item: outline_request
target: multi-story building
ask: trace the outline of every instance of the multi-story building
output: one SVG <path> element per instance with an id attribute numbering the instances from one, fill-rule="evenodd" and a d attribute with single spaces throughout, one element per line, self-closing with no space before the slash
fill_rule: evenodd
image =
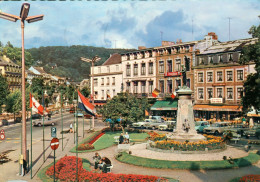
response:
<path id="1" fill-rule="evenodd" d="M 198 117 L 204 117 L 208 119 L 214 118 L 219 119 L 232 119 L 238 115 L 241 112 L 240 99 L 243 93 L 243 84 L 246 79 L 248 74 L 255 72 L 254 66 L 253 62 L 246 65 L 241 65 L 238 63 L 242 48 L 247 45 L 256 43 L 257 39 L 251 38 L 253 39 L 245 39 L 225 42 L 214 45 L 197 54 L 196 57 L 195 66 L 193 67 L 194 71 L 194 95 L 195 103 L 194 110 L 196 110 L 195 115 Z"/>
<path id="2" fill-rule="evenodd" d="M 124 92 L 128 92 L 129 93 L 134 94 L 138 97 L 152 97 L 152 93 L 155 87 L 156 83 L 156 52 L 153 48 L 147 49 L 144 47 L 139 47 L 139 50 L 134 51 L 123 54 L 121 54 L 122 60 L 123 82 L 123 88 Z"/>
<path id="3" fill-rule="evenodd" d="M 21 88 L 21 82 L 22 82 L 21 78 L 22 76 L 21 71 L 21 67 L 14 63 L 8 58 L 5 55 L 0 57 L 0 74 L 1 74 L 7 79 L 9 90 L 12 91 L 16 90 Z"/>
<path id="4" fill-rule="evenodd" d="M 92 77 L 93 76 L 93 84 L 91 78 L 91 87 L 94 84 L 94 93 L 95 103 L 99 101 L 104 101 L 111 98 L 115 96 L 123 90 L 121 90 L 122 86 L 122 72 L 121 55 L 119 54 L 113 54 L 101 65 L 92 67 L 91 72 Z M 93 96 L 92 90 L 91 88 L 91 93 Z"/>
<path id="5" fill-rule="evenodd" d="M 42 78 L 42 75 L 33 73 L 32 71 L 28 70 L 26 70 L 25 73 L 26 77 L 25 75 L 26 79 L 26 81 L 30 84 L 32 84 L 32 79 L 35 78 Z"/>

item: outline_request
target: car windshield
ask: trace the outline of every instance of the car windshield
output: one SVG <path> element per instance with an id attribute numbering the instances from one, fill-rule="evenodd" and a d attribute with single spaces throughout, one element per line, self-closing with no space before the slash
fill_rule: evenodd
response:
<path id="1" fill-rule="evenodd" d="M 212 124 L 213 127 L 220 127 L 220 124 L 216 123 Z"/>

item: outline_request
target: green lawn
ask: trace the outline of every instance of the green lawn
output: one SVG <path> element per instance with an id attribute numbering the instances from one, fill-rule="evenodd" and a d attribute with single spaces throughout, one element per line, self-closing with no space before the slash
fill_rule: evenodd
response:
<path id="1" fill-rule="evenodd" d="M 114 137 L 117 136 L 119 136 L 121 132 L 106 132 L 103 136 L 98 139 L 93 145 L 94 145 L 95 149 L 92 150 L 78 151 L 79 153 L 88 152 L 96 151 L 104 149 L 110 147 L 115 144 L 116 144 L 115 141 Z M 129 133 L 129 135 L 132 143 L 133 142 L 145 141 L 145 140 L 149 135 L 146 133 Z M 76 152 L 76 148 L 75 147 L 69 152 Z M 80 142 L 83 143 L 87 138 Z M 90 135 L 88 138 L 91 137 Z"/>
<path id="2" fill-rule="evenodd" d="M 176 169 L 186 169 L 190 170 L 209 169 L 221 169 L 234 168 L 247 166 L 251 165 L 259 160 L 260 160 L 260 156 L 259 155 L 254 153 L 250 153 L 248 156 L 234 160 L 234 164 L 230 164 L 229 161 L 225 160 L 217 161 L 174 161 L 160 160 L 145 158 L 134 156 L 131 155 L 125 152 L 123 152 L 121 156 L 117 157 L 117 161 L 118 160 L 122 162 L 135 165 L 140 166 L 151 168 L 155 168 Z"/>

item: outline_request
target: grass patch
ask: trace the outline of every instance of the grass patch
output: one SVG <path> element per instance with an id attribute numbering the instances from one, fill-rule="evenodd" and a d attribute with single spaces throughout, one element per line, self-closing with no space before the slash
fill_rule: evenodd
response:
<path id="1" fill-rule="evenodd" d="M 50 178 L 47 174 L 46 176 L 46 171 L 55 163 L 52 163 L 50 164 L 39 171 L 38 175 L 37 173 L 38 179 L 39 177 L 41 181 L 46 182 L 53 182 L 53 178 Z M 82 158 L 83 166 L 83 168 L 87 170 L 87 171 L 91 171 L 90 165 L 91 166 L 90 162 L 86 159 Z"/>
<path id="2" fill-rule="evenodd" d="M 107 132 L 97 140 L 93 145 L 94 145 L 95 149 L 90 150 L 78 151 L 80 153 L 87 152 L 91 152 L 101 150 L 110 147 L 115 144 L 116 144 L 115 141 L 114 137 L 117 136 L 119 136 L 121 132 Z M 146 139 L 149 135 L 146 133 L 129 133 L 129 134 L 131 141 L 132 142 L 136 142 L 145 141 Z M 73 147 L 70 152 L 76 152 L 76 147 Z M 81 143 L 85 143 L 83 142 L 87 140 L 87 138 L 86 137 Z M 88 137 L 89 138 L 94 135 L 94 134 Z"/>
<path id="3" fill-rule="evenodd" d="M 225 160 L 217 161 L 174 161 L 160 160 L 145 158 L 134 156 L 129 154 L 123 151 L 122 155 L 117 156 L 117 160 L 124 163 L 131 164 L 144 167 L 152 168 L 173 169 L 186 169 L 191 170 L 208 169 L 206 170 L 215 169 L 224 169 L 242 167 L 251 165 L 255 163 L 259 160 L 260 160 L 260 156 L 258 154 L 252 153 L 251 153 L 247 156 L 242 158 L 234 159 L 234 164 L 230 164 L 229 161 Z"/>

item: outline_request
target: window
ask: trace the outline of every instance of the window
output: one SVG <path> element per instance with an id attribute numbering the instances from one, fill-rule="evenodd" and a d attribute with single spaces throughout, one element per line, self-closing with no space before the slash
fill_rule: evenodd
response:
<path id="1" fill-rule="evenodd" d="M 112 85 L 115 85 L 115 77 L 112 77 Z"/>
<path id="2" fill-rule="evenodd" d="M 222 71 L 218 71 L 217 74 L 217 81 L 223 81 L 223 78 Z"/>
<path id="3" fill-rule="evenodd" d="M 243 95 L 243 89 L 244 88 L 241 87 L 237 88 L 237 99 L 241 99 L 241 98 Z"/>
<path id="4" fill-rule="evenodd" d="M 185 48 L 185 52 L 189 52 L 189 46 L 186 46 Z"/>
<path id="5" fill-rule="evenodd" d="M 107 85 L 111 84 L 110 83 L 110 80 L 108 76 L 107 78 Z"/>
<path id="6" fill-rule="evenodd" d="M 181 71 L 181 59 L 176 59 L 175 62 L 175 71 Z"/>
<path id="7" fill-rule="evenodd" d="M 164 73 L 164 61 L 159 61 L 159 73 Z"/>
<path id="8" fill-rule="evenodd" d="M 145 75 L 145 69 L 146 71 L 145 63 L 142 63 L 141 66 L 141 75 Z"/>
<path id="9" fill-rule="evenodd" d="M 104 78 L 101 78 L 101 85 L 104 85 Z"/>
<path id="10" fill-rule="evenodd" d="M 243 70 L 237 70 L 237 79 L 238 81 L 242 81 L 243 79 Z"/>
<path id="11" fill-rule="evenodd" d="M 211 88 L 207 88 L 208 98 L 209 99 L 211 99 L 213 96 L 213 89 Z"/>
<path id="12" fill-rule="evenodd" d="M 221 63 L 223 63 L 223 56 L 222 55 L 218 55 L 218 61 Z"/>
<path id="13" fill-rule="evenodd" d="M 134 75 L 138 75 L 138 64 L 134 64 Z"/>
<path id="14" fill-rule="evenodd" d="M 233 72 L 231 71 L 227 71 L 227 81 L 233 81 Z"/>
<path id="15" fill-rule="evenodd" d="M 164 80 L 160 80 L 159 82 L 159 86 L 161 93 L 164 93 Z"/>
<path id="16" fill-rule="evenodd" d="M 96 100 L 98 96 L 98 92 L 96 90 L 94 93 L 95 98 Z"/>
<path id="17" fill-rule="evenodd" d="M 149 86 L 148 90 L 149 88 L 148 92 L 151 93 L 153 92 L 153 81 L 149 81 Z"/>
<path id="18" fill-rule="evenodd" d="M 126 70 L 126 76 L 130 76 L 130 74 L 131 66 L 129 65 L 127 65 Z"/>
<path id="19" fill-rule="evenodd" d="M 207 82 L 212 82 L 213 80 L 213 72 L 207 72 Z"/>
<path id="20" fill-rule="evenodd" d="M 203 82 L 203 73 L 198 73 L 198 82 Z"/>
<path id="21" fill-rule="evenodd" d="M 116 71 L 119 71 L 119 65 L 116 65 Z"/>
<path id="22" fill-rule="evenodd" d="M 101 67 L 98 67 L 98 73 L 101 73 Z"/>
<path id="23" fill-rule="evenodd" d="M 190 88 L 190 79 L 187 79 L 186 85 L 188 85 L 186 86 Z"/>
<path id="24" fill-rule="evenodd" d="M 114 88 L 113 90 L 113 96 L 115 96 L 116 95 L 115 90 Z"/>
<path id="25" fill-rule="evenodd" d="M 233 53 L 229 53 L 228 55 L 229 59 L 229 61 L 233 61 Z"/>
<path id="26" fill-rule="evenodd" d="M 199 99 L 203 99 L 203 94 L 204 96 L 203 89 L 204 88 L 199 88 L 198 91 L 198 97 Z"/>
<path id="27" fill-rule="evenodd" d="M 136 80 L 134 83 L 134 93 L 138 93 L 138 82 Z"/>
<path id="28" fill-rule="evenodd" d="M 180 53 L 180 48 L 178 46 L 176 49 L 176 53 Z"/>
<path id="29" fill-rule="evenodd" d="M 167 91 L 168 93 L 172 93 L 172 87 L 173 89 L 172 84 L 172 80 L 167 80 Z"/>
<path id="30" fill-rule="evenodd" d="M 167 72 L 172 72 L 172 60 L 167 60 Z"/>
<path id="31" fill-rule="evenodd" d="M 102 99 L 104 99 L 104 90 L 102 90 Z"/>
<path id="32" fill-rule="evenodd" d="M 218 98 L 222 98 L 223 96 L 223 91 L 222 90 L 224 89 L 220 88 L 217 88 L 217 96 Z"/>
<path id="33" fill-rule="evenodd" d="M 233 99 L 233 88 L 227 88 L 227 99 Z"/>
<path id="34" fill-rule="evenodd" d="M 176 87 L 175 89 L 178 89 L 179 86 L 181 86 L 181 80 L 180 79 L 176 79 L 176 85 L 175 83 Z"/>
<path id="35" fill-rule="evenodd" d="M 146 83 L 147 82 L 143 81 L 141 83 L 141 93 L 146 93 Z"/>
<path id="36" fill-rule="evenodd" d="M 153 74 L 153 63 L 151 61 L 149 64 L 149 74 Z"/>
<path id="37" fill-rule="evenodd" d="M 185 63 L 186 71 L 190 71 L 190 58 L 186 58 L 188 59 L 185 59 Z"/>
<path id="38" fill-rule="evenodd" d="M 94 80 L 94 86 L 98 86 L 98 79 L 96 77 Z"/>
<path id="39" fill-rule="evenodd" d="M 130 82 L 127 82 L 126 85 L 126 91 L 129 92 L 130 90 Z"/>
<path id="40" fill-rule="evenodd" d="M 109 74 L 110 70 L 110 67 L 108 65 L 107 67 L 107 71 Z"/>
<path id="41" fill-rule="evenodd" d="M 208 62 L 212 64 L 213 62 L 213 56 L 209 56 L 208 58 Z"/>

